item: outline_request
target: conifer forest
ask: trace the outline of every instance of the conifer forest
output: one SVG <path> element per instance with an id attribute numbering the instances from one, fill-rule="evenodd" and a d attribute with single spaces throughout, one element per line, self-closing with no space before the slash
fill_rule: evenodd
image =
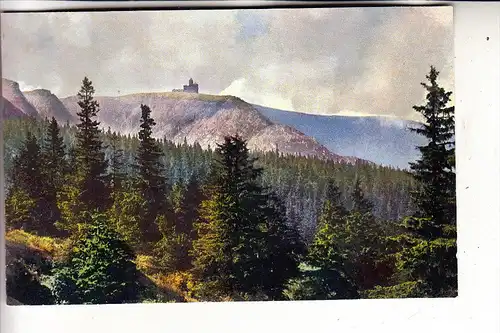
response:
<path id="1" fill-rule="evenodd" d="M 159 302 L 278 301 L 384 298 L 457 297 L 457 274 L 454 107 L 450 105 L 451 92 L 439 84 L 439 71 L 431 66 L 421 85 L 426 102 L 413 108 L 425 122 L 407 129 L 425 138 L 427 144 L 417 147 L 420 157 L 403 170 L 362 161 L 351 163 L 283 153 L 279 151 L 253 152 L 236 132 L 216 145 L 205 150 L 198 144 L 178 143 L 152 136 L 156 123 L 152 116 L 152 105 L 140 104 L 141 115 L 134 134 L 125 135 L 102 127 L 97 119 L 100 110 L 92 81 L 85 76 L 77 95 L 79 108 L 77 124 L 59 123 L 54 119 L 14 118 L 3 120 L 5 184 L 6 239 L 9 251 L 21 253 L 8 263 L 7 292 L 10 301 L 28 305 L 47 304 L 104 304 Z"/>

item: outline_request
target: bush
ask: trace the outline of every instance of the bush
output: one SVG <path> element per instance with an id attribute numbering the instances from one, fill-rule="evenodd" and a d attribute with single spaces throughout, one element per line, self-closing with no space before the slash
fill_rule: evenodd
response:
<path id="1" fill-rule="evenodd" d="M 135 256 L 129 247 L 114 230 L 110 228 L 103 214 L 94 214 L 92 218 L 92 223 L 84 234 L 76 242 L 67 260 L 59 263 L 55 269 L 54 293 L 59 303 L 82 304 L 105 304 L 134 302 L 138 300 L 140 288 L 138 271 L 134 262 Z"/>

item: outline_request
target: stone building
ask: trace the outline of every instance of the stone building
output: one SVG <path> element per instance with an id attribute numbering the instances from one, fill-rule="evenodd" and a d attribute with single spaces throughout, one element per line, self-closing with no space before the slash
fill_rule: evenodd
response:
<path id="1" fill-rule="evenodd" d="M 193 79 L 191 78 L 190 77 L 188 85 L 184 85 L 183 88 L 184 89 L 173 89 L 173 92 L 183 92 L 194 93 L 198 93 L 199 89 L 198 83 L 193 82 Z"/>

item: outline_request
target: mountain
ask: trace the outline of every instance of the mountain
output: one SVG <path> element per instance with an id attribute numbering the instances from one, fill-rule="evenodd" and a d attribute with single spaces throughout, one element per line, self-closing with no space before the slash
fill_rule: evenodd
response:
<path id="1" fill-rule="evenodd" d="M 2 96 L 12 104 L 16 108 L 23 113 L 28 116 L 39 117 L 38 113 L 34 106 L 29 102 L 21 91 L 17 82 L 3 78 L 2 79 Z"/>
<path id="2" fill-rule="evenodd" d="M 141 93 L 115 97 L 105 96 L 96 96 L 100 106 L 98 118 L 102 126 L 124 134 L 137 134 L 141 115 L 140 104 L 146 104 L 151 108 L 156 124 L 153 135 L 180 143 L 184 141 L 190 144 L 197 142 L 204 148 L 213 147 L 227 134 L 238 134 L 248 141 L 249 148 L 254 151 L 279 151 L 286 154 L 296 154 L 352 163 L 362 160 L 403 169 L 407 168 L 409 162 L 416 160 L 420 156 L 416 146 L 425 144 L 425 139 L 407 129 L 411 126 L 419 126 L 416 122 L 384 117 L 355 117 L 318 115 L 280 110 L 247 103 L 237 97 L 177 92 L 165 92 L 161 93 Z M 60 99 L 45 88 L 21 93 L 18 83 L 2 78 L 2 91 L 5 99 L 3 113 L 5 118 L 17 117 L 29 115 L 37 117 L 54 117 L 61 123 L 76 123 L 79 109 L 76 95 Z"/>
<path id="3" fill-rule="evenodd" d="M 5 119 L 13 118 L 17 118 L 26 116 L 27 115 L 16 107 L 10 102 L 2 96 L 1 98 L 1 102 L 2 112 L 0 118 Z"/>
<path id="4" fill-rule="evenodd" d="M 331 115 L 318 115 L 281 110 L 255 105 L 256 109 L 273 122 L 277 124 L 287 125 L 296 129 L 308 136 L 313 137 L 321 144 L 331 151 L 344 156 L 355 156 L 378 164 L 392 166 L 403 169 L 408 168 L 408 163 L 419 158 L 419 153 L 415 146 L 426 145 L 425 138 L 409 130 L 408 127 L 414 127 L 420 124 L 417 122 L 378 116 L 362 117 L 356 117 Z"/>
<path id="5" fill-rule="evenodd" d="M 72 124 L 76 122 L 77 118 L 69 112 L 60 100 L 53 94 L 49 90 L 43 89 L 39 89 L 35 90 L 22 92 L 30 104 L 34 106 L 38 114 L 43 118 L 49 119 L 53 117 L 60 123 L 64 123 L 68 122 Z"/>
<path id="6" fill-rule="evenodd" d="M 354 162 L 358 159 L 345 158 L 330 151 L 319 143 L 312 137 L 308 136 L 296 129 L 286 125 L 274 124 L 253 106 L 236 97 L 186 93 L 180 92 L 167 92 L 163 93 L 148 93 L 134 94 L 116 97 L 95 97 L 100 106 L 98 118 L 104 128 L 108 127 L 123 134 L 137 134 L 141 114 L 140 105 L 145 104 L 151 108 L 153 117 L 156 123 L 153 134 L 156 138 L 164 138 L 180 143 L 186 141 L 189 145 L 197 142 L 204 148 L 212 147 L 223 140 L 224 136 L 238 134 L 248 141 L 249 149 L 256 151 L 273 151 L 277 149 L 281 152 L 287 154 L 297 154 L 339 161 Z M 60 99 L 67 109 L 74 115 L 79 111 L 76 95 Z"/>

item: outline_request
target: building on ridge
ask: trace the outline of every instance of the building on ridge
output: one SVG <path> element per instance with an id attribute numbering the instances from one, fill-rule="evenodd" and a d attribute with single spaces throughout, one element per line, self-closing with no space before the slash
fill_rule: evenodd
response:
<path id="1" fill-rule="evenodd" d="M 189 81 L 188 85 L 184 85 L 183 88 L 184 89 L 174 89 L 171 91 L 176 92 L 183 92 L 194 93 L 198 93 L 199 89 L 198 83 L 195 83 L 191 77 L 189 80 Z"/>

